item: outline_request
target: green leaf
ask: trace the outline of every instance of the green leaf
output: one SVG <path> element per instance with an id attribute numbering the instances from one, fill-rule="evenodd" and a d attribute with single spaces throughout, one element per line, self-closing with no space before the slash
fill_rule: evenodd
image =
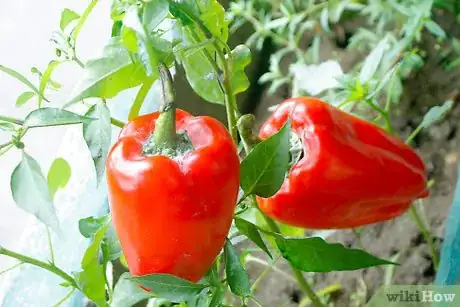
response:
<path id="1" fill-rule="evenodd" d="M 101 247 L 103 256 L 104 262 L 113 261 L 121 257 L 122 253 L 121 243 L 120 242 L 117 235 L 114 227 L 112 223 L 111 223 L 105 234 Z"/>
<path id="2" fill-rule="evenodd" d="M 56 158 L 53 162 L 48 172 L 47 178 L 48 184 L 49 189 L 52 200 L 55 194 L 58 189 L 64 188 L 67 184 L 70 178 L 71 174 L 71 167 L 65 159 L 61 158 Z"/>
<path id="3" fill-rule="evenodd" d="M 111 16 L 112 20 L 117 21 L 121 21 L 123 18 L 126 11 L 130 6 L 135 4 L 138 0 L 113 0 L 111 4 Z"/>
<path id="4" fill-rule="evenodd" d="M 83 257 L 81 265 L 83 271 L 74 274 L 79 289 L 90 299 L 100 306 L 107 306 L 105 296 L 105 281 L 104 266 L 99 263 L 99 250 L 106 231 L 110 223 L 110 218 L 106 218 L 104 222 L 95 233 L 93 240 L 89 247 L 87 249 Z"/>
<path id="5" fill-rule="evenodd" d="M 231 52 L 232 58 L 232 66 L 230 80 L 232 88 L 234 95 L 245 91 L 249 88 L 250 84 L 249 80 L 244 70 L 251 62 L 251 53 L 249 48 L 244 45 L 239 45 Z"/>
<path id="6" fill-rule="evenodd" d="M 246 195 L 255 194 L 264 197 L 271 197 L 278 191 L 282 184 L 289 166 L 289 151 L 290 129 L 289 120 L 280 130 L 280 131 L 269 138 L 256 145 L 249 153 L 241 163 L 240 184 Z"/>
<path id="7" fill-rule="evenodd" d="M 147 29 L 150 33 L 157 28 L 160 23 L 168 16 L 169 12 L 169 4 L 167 0 L 154 0 L 156 1 L 151 1 L 144 4 L 143 16 L 142 19 L 146 25 Z"/>
<path id="8" fill-rule="evenodd" d="M 91 238 L 93 236 L 102 228 L 108 223 L 110 219 L 110 215 L 105 215 L 103 216 L 98 218 L 90 217 L 82 219 L 79 220 L 79 225 L 78 223 L 79 230 L 82 235 L 87 238 Z"/>
<path id="9" fill-rule="evenodd" d="M 72 36 L 75 41 L 77 40 L 78 36 L 86 21 L 92 11 L 99 0 L 91 0 L 90 4 L 87 7 L 79 19 L 77 24 L 72 32 Z"/>
<path id="10" fill-rule="evenodd" d="M 209 102 L 223 104 L 224 102 L 224 95 L 219 78 L 220 70 L 215 64 L 214 55 L 216 51 L 210 43 L 201 47 L 200 44 L 207 40 L 203 34 L 197 31 L 195 27 L 191 26 L 189 27 L 183 27 L 180 29 L 182 38 L 180 45 L 176 49 L 176 57 L 181 63 L 186 73 L 187 80 L 195 92 L 201 97 Z"/>
<path id="11" fill-rule="evenodd" d="M 19 96 L 16 101 L 16 106 L 19 107 L 23 105 L 32 98 L 36 95 L 36 93 L 28 91 L 26 91 Z"/>
<path id="12" fill-rule="evenodd" d="M 59 223 L 55 212 L 47 183 L 45 178 L 43 175 L 39 165 L 36 160 L 31 157 L 27 153 L 23 152 L 21 161 L 12 172 L 10 184 L 13 198 L 18 206 L 29 213 L 34 215 L 42 222 L 51 228 L 55 230 L 59 228 Z"/>
<path id="13" fill-rule="evenodd" d="M 98 218 L 92 217 L 81 219 L 80 218 L 78 227 L 81 234 L 86 238 L 90 238 L 96 234 L 102 227 L 106 227 L 107 224 L 109 224 L 105 232 L 101 245 L 102 254 L 104 263 L 118 259 L 122 255 L 121 247 L 120 243 L 112 223 L 110 214 L 108 214 Z"/>
<path id="14" fill-rule="evenodd" d="M 217 307 L 221 306 L 221 304 L 225 296 L 226 292 L 226 287 L 222 286 L 219 286 L 215 287 L 213 292 L 212 295 L 211 300 L 208 306 L 209 307 Z"/>
<path id="15" fill-rule="evenodd" d="M 243 297 L 247 297 L 251 295 L 250 283 L 248 274 L 241 264 L 240 259 L 233 247 L 230 241 L 227 238 L 224 248 L 224 253 L 226 268 L 225 267 L 226 273 L 227 281 L 229 285 L 232 292 L 236 295 Z"/>
<path id="16" fill-rule="evenodd" d="M 111 35 L 111 37 L 114 37 L 121 36 L 122 27 L 123 25 L 122 21 L 115 21 L 112 26 Z"/>
<path id="17" fill-rule="evenodd" d="M 138 51 L 138 43 L 136 33 L 130 28 L 126 27 L 122 27 L 121 32 L 121 36 L 123 44 L 130 52 L 137 53 Z"/>
<path id="18" fill-rule="evenodd" d="M 105 163 L 111 142 L 111 121 L 110 112 L 107 106 L 102 102 L 98 102 L 89 109 L 85 116 L 98 119 L 95 120 L 83 122 L 83 133 L 84 139 L 91 153 L 96 172 L 97 182 L 100 182 L 105 170 Z"/>
<path id="19" fill-rule="evenodd" d="M 239 231 L 246 236 L 267 254 L 271 258 L 273 257 L 272 256 L 267 247 L 260 234 L 258 228 L 257 230 L 257 226 L 243 219 L 237 218 L 235 218 L 235 224 Z"/>
<path id="20" fill-rule="evenodd" d="M 83 271 L 77 272 L 73 274 L 76 282 L 79 288 L 85 296 L 94 302 L 100 307 L 107 306 L 105 298 L 105 280 L 104 273 L 102 265 L 98 264 L 96 260 L 87 265 Z"/>
<path id="21" fill-rule="evenodd" d="M 49 63 L 47 68 L 43 74 L 42 74 L 39 87 L 39 90 L 42 95 L 42 96 L 39 96 L 39 106 L 41 106 L 42 101 L 42 97 L 44 96 L 45 90 L 49 82 L 51 84 L 54 82 L 51 80 L 51 76 L 55 69 L 61 64 L 65 62 L 66 61 L 53 61 Z"/>
<path id="22" fill-rule="evenodd" d="M 425 24 L 425 28 L 431 33 L 435 36 L 441 39 L 445 39 L 446 38 L 446 34 L 444 30 L 438 24 L 432 20 L 428 20 Z"/>
<path id="23" fill-rule="evenodd" d="M 364 84 L 371 80 L 377 71 L 383 58 L 385 52 L 388 48 L 388 43 L 386 38 L 379 42 L 379 43 L 372 52 L 368 55 L 364 61 L 364 63 L 360 73 L 359 81 Z"/>
<path id="24" fill-rule="evenodd" d="M 443 119 L 452 108 L 454 104 L 452 100 L 448 100 L 441 106 L 437 106 L 430 108 L 430 109 L 425 115 L 422 121 L 421 126 L 423 126 L 423 128 L 427 128 L 431 126 L 433 124 Z"/>
<path id="25" fill-rule="evenodd" d="M 454 51 L 458 54 L 460 54 L 460 40 L 456 38 L 452 38 L 452 46 Z"/>
<path id="26" fill-rule="evenodd" d="M 191 299 L 195 296 L 199 294 L 207 285 L 197 284 L 191 282 L 172 275 L 164 274 L 152 274 L 139 277 L 134 277 L 133 280 L 137 282 L 143 286 L 151 291 L 155 296 L 159 298 L 163 298 L 169 300 L 173 302 L 180 302 L 187 301 Z"/>
<path id="27" fill-rule="evenodd" d="M 197 2 L 200 12 L 199 16 L 206 29 L 211 32 L 213 36 L 219 38 L 220 41 L 225 42 L 228 40 L 229 28 L 228 28 L 230 21 L 225 19 L 225 10 L 221 4 L 216 0 L 199 0 Z"/>
<path id="28" fill-rule="evenodd" d="M 121 307 L 132 306 L 137 303 L 152 297 L 152 295 L 146 291 L 139 287 L 139 285 L 132 281 L 132 276 L 127 272 L 121 275 L 114 289 L 111 307 Z"/>
<path id="29" fill-rule="evenodd" d="M 321 27 L 327 32 L 331 32 L 331 30 L 329 26 L 329 11 L 327 7 L 323 9 L 321 13 L 320 20 Z"/>
<path id="30" fill-rule="evenodd" d="M 185 0 L 187 1 L 180 1 L 168 0 L 169 4 L 169 11 L 173 16 L 181 21 L 184 26 L 192 25 L 198 18 L 200 12 L 195 1 Z"/>
<path id="31" fill-rule="evenodd" d="M 186 304 L 187 307 L 209 307 L 210 297 L 207 290 L 203 290 L 196 296 L 187 301 Z"/>
<path id="32" fill-rule="evenodd" d="M 99 264 L 99 251 L 101 243 L 107 230 L 109 226 L 111 220 L 109 215 L 107 218 L 105 218 L 104 224 L 100 225 L 100 228 L 95 232 L 93 240 L 89 247 L 87 249 L 82 260 L 82 261 L 81 265 L 83 269 L 88 266 L 93 262 L 95 261 Z"/>
<path id="33" fill-rule="evenodd" d="M 391 69 L 380 79 L 378 84 L 375 89 L 372 93 L 368 95 L 367 99 L 370 99 L 375 96 L 379 94 L 384 87 L 387 86 L 388 82 L 393 78 L 397 78 L 397 72 L 400 66 L 400 64 L 397 64 Z"/>
<path id="34" fill-rule="evenodd" d="M 32 83 L 25 77 L 21 74 L 12 69 L 2 65 L 0 65 L 0 71 L 2 71 L 6 73 L 12 77 L 18 80 L 27 86 L 34 92 L 39 96 L 40 96 L 46 101 L 48 101 Z"/>
<path id="35" fill-rule="evenodd" d="M 24 121 L 24 125 L 31 128 L 36 127 L 57 126 L 64 125 L 77 124 L 93 120 L 92 118 L 86 117 L 72 112 L 57 108 L 41 108 L 35 110 L 28 114 Z"/>
<path id="36" fill-rule="evenodd" d="M 153 80 L 149 79 L 141 86 L 141 87 L 138 92 L 134 101 L 134 102 L 131 107 L 130 111 L 128 115 L 128 120 L 130 121 L 139 115 L 140 110 L 145 100 L 145 99 L 149 92 L 154 82 Z"/>
<path id="37" fill-rule="evenodd" d="M 381 265 L 394 264 L 394 263 L 376 257 L 362 250 L 354 249 L 348 249 L 338 243 L 328 243 L 321 238 L 317 237 L 307 238 L 285 238 L 279 235 L 276 238 L 277 245 L 284 258 L 286 259 L 296 268 L 306 272 L 324 272 L 354 270 Z"/>
<path id="38" fill-rule="evenodd" d="M 62 11 L 61 15 L 60 26 L 61 30 L 65 31 L 64 30 L 68 25 L 70 23 L 75 20 L 80 18 L 80 15 L 75 12 L 74 11 L 67 8 L 66 8 Z"/>
<path id="39" fill-rule="evenodd" d="M 265 218 L 263 213 L 256 209 L 255 215 L 255 219 L 254 223 L 260 228 L 266 231 L 262 232 L 262 236 L 267 242 L 271 244 L 273 248 L 277 248 L 275 237 L 266 232 L 272 233 L 271 229 L 268 225 Z M 280 233 L 285 236 L 294 237 L 305 237 L 305 229 L 288 225 L 283 223 L 274 221 L 280 230 Z"/>
<path id="40" fill-rule="evenodd" d="M 65 104 L 68 105 L 86 98 L 92 97 L 107 98 L 111 98 L 115 96 L 123 90 L 137 86 L 144 82 L 147 77 L 141 63 L 132 60 L 127 49 L 123 46 L 119 37 L 114 37 L 104 49 L 102 56 L 96 59 L 88 61 L 85 68 L 85 76 L 75 89 L 71 99 Z"/>
<path id="41" fill-rule="evenodd" d="M 138 53 L 140 60 L 144 66 L 148 76 L 152 76 L 156 75 L 157 71 L 158 62 L 158 58 L 157 54 L 153 51 L 153 44 L 150 40 L 149 34 L 146 30 L 140 19 L 137 6 L 131 6 L 126 12 L 123 21 L 124 26 L 132 29 L 137 37 L 138 49 Z"/>
<path id="42" fill-rule="evenodd" d="M 14 131 L 16 128 L 17 127 L 13 124 L 8 122 L 0 122 L 0 131 Z"/>

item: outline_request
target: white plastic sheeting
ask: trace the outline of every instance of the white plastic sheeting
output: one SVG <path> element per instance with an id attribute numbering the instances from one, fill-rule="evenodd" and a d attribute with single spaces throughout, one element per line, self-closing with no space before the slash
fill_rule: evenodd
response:
<path id="1" fill-rule="evenodd" d="M 81 258 L 89 243 L 78 231 L 78 219 L 104 214 L 107 209 L 105 182 L 97 188 L 95 173 L 90 154 L 83 139 L 81 125 L 33 129 L 25 136 L 26 151 L 38 161 L 45 176 L 54 158 L 62 157 L 68 161 L 72 169 L 71 179 L 65 189 L 57 192 L 54 203 L 61 226 L 61 232 L 52 234 L 56 264 L 68 273 L 81 270 L 80 266 Z M 29 72 L 32 65 L 44 70 L 54 54 L 53 45 L 49 40 L 51 32 L 59 28 L 60 11 L 66 7 L 81 13 L 90 1 L 54 0 L 44 0 L 38 1 L 18 0 L 12 1 L 0 0 L 0 64 L 16 69 L 34 81 L 34 76 Z M 0 158 L 0 244 L 5 247 L 45 261 L 50 259 L 45 227 L 32 216 L 17 208 L 12 198 L 9 186 L 10 176 L 14 168 L 20 162 L 20 151 L 12 150 Z M 7 307 L 36 307 L 53 306 L 70 290 L 59 285 L 63 280 L 53 274 L 30 265 L 23 265 L 7 273 L 0 275 L 0 306 Z M 77 45 L 77 54 L 84 61 L 100 53 L 104 44 L 110 36 L 111 23 L 110 18 L 110 0 L 100 0 L 81 33 Z M 0 80 L 1 114 L 23 118 L 33 107 L 14 108 L 15 98 L 27 89 L 19 82 L 0 72 Z M 60 95 L 49 95 L 52 102 L 50 106 L 60 106 L 82 75 L 82 71 L 78 66 L 71 64 L 64 64 L 56 70 L 53 78 L 64 85 Z M 138 89 L 132 89 L 123 92 L 108 103 L 114 117 L 122 120 L 126 120 L 130 105 Z M 154 111 L 161 96 L 159 84 L 155 84 L 150 92 L 142 109 L 142 113 Z M 62 306 L 82 306 L 84 297 L 80 293 L 76 293 Z M 15 264 L 15 260 L 0 256 L 0 271 Z M 0 133 L 0 144 L 8 140 L 8 134 Z M 112 142 L 115 140 L 119 129 L 113 128 Z"/>

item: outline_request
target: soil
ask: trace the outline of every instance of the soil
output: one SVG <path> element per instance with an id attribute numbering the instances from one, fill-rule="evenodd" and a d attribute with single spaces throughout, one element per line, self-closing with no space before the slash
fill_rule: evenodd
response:
<path id="1" fill-rule="evenodd" d="M 392 284 L 428 284 L 433 282 L 435 273 L 429 249 L 423 237 L 408 214 L 397 219 L 364 227 L 360 242 L 353 231 L 341 231 L 328 238 L 328 241 L 335 241 L 351 247 L 362 248 L 386 260 L 398 254 L 397 262 L 401 264 L 395 268 Z M 435 183 L 431 189 L 431 196 L 418 206 L 425 216 L 439 249 L 444 231 L 444 223 L 452 200 L 457 174 L 457 166 L 460 161 L 460 115 L 460 107 L 457 100 L 454 108 L 445 120 L 423 132 L 415 140 L 415 146 L 427 164 L 430 179 L 434 179 Z M 424 67 L 404 81 L 404 94 L 393 119 L 396 129 L 402 137 L 407 137 L 420 122 L 423 116 L 430 107 L 441 104 L 448 99 L 456 96 L 456 89 L 460 88 L 460 70 L 448 71 L 443 67 L 444 58 L 440 58 L 439 51 L 433 38 L 425 34 L 420 47 L 427 52 Z M 334 306 L 363 306 L 383 283 L 385 273 L 389 270 L 382 267 L 355 271 L 308 275 L 309 279 L 313 282 L 317 291 L 329 285 L 340 283 L 342 290 L 330 298 Z M 283 275 L 273 271 L 261 282 L 256 295 L 263 306 L 297 306 L 302 299 L 303 295 L 296 283 Z M 336 37 L 332 37 L 322 45 L 323 56 L 326 60 L 333 54 L 339 54 L 345 72 L 361 56 L 338 47 Z M 266 118 L 268 114 L 267 108 L 282 101 L 286 95 L 286 91 L 280 90 L 276 95 L 270 96 L 264 93 L 260 103 L 255 110 L 256 118 Z M 442 12 L 437 12 L 436 19 L 450 35 L 459 36 L 460 29 L 451 16 L 442 16 Z M 250 276 L 259 276 L 265 268 L 260 264 L 249 263 Z M 281 261 L 276 267 L 285 272 L 289 272 L 289 266 Z M 345 25 L 345 31 L 353 31 L 354 24 L 348 30 Z"/>

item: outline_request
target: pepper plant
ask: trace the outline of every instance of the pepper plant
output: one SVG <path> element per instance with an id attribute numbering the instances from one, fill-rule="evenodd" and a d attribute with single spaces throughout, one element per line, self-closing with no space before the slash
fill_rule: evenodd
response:
<path id="1" fill-rule="evenodd" d="M 98 180 L 107 175 L 111 213 L 105 216 L 81 217 L 78 227 L 82 235 L 92 240 L 82 258 L 80 272 L 66 272 L 57 266 L 50 239 L 50 260 L 45 262 L 0 246 L 0 254 L 17 259 L 20 264 L 35 265 L 64 279 L 60 286 L 70 289 L 67 296 L 56 300 L 57 305 L 64 304 L 77 290 L 98 306 L 130 306 L 147 299 L 179 306 L 223 306 L 252 303 L 260 305 L 255 292 L 262 275 L 252 285 L 244 263 L 252 254 L 235 247 L 247 238 L 274 262 L 283 257 L 289 264 L 294 277 L 313 306 L 325 306 L 323 301 L 302 272 L 324 272 L 353 270 L 396 263 L 338 243 L 330 243 L 319 237 L 308 237 L 291 226 L 312 226 L 278 217 L 287 213 L 297 218 L 295 209 L 308 216 L 307 208 L 286 202 L 285 207 L 270 208 L 264 201 L 283 194 L 283 184 L 296 166 L 315 152 L 306 145 L 309 141 L 297 134 L 298 122 L 286 114 L 275 129 L 259 136 L 253 130 L 255 118 L 238 110 L 236 96 L 250 86 L 245 69 L 252 59 L 249 47 L 254 43 L 260 48 L 265 38 L 270 37 L 282 48 L 271 57 L 270 72 L 260 78 L 262 82 L 272 82 L 272 91 L 285 83 L 292 87 L 294 95 L 307 94 L 293 84 L 293 76 L 284 76 L 278 65 L 281 58 L 291 51 L 301 65 L 319 63 L 320 36 L 347 11 L 354 13 L 365 7 L 377 34 L 383 34 L 383 40 L 359 31 L 352 44 L 373 48 L 367 59 L 351 72 L 340 79 L 339 85 L 321 97 L 339 108 L 320 102 L 324 120 L 332 113 L 347 119 L 366 134 L 380 136 L 382 141 L 375 151 L 383 156 L 388 155 L 388 140 L 397 140 L 392 130 L 390 109 L 398 99 L 402 77 L 422 61 L 414 45 L 424 27 L 441 39 L 447 35 L 430 19 L 432 1 L 421 5 L 412 0 L 402 4 L 371 1 L 366 5 L 358 1 L 287 1 L 271 4 L 266 1 L 234 1 L 227 12 L 217 0 L 113 0 L 111 15 L 114 27 L 102 55 L 85 63 L 79 60 L 76 48 L 79 33 L 99 0 L 92 0 L 82 15 L 66 8 L 62 13 L 59 32 L 53 34 L 57 55 L 43 72 L 35 70 L 41 80 L 35 84 L 11 68 L 0 65 L 0 70 L 21 82 L 29 89 L 15 101 L 18 106 L 35 102 L 37 107 L 23 119 L 0 115 L 0 127 L 11 135 L 11 140 L 0 146 L 1 154 L 14 149 L 22 152 L 22 159 L 11 175 L 11 188 L 16 204 L 44 223 L 49 231 L 59 231 L 60 224 L 54 210 L 53 197 L 57 190 L 65 187 L 71 172 L 70 165 L 62 158 L 56 158 L 46 178 L 23 140 L 24 135 L 34 128 L 64 125 L 82 125 L 82 135 L 91 153 Z M 334 203 L 315 213 L 319 228 L 347 228 L 382 221 L 403 213 L 414 199 L 426 196 L 426 180 L 423 164 L 412 149 L 398 140 L 399 148 L 406 153 L 389 162 L 400 168 L 409 159 L 413 164 L 402 176 L 408 186 L 394 214 L 374 215 L 372 219 L 361 218 L 355 223 L 327 223 Z M 170 68 L 181 66 L 184 70 L 188 83 L 203 101 L 222 105 L 226 110 L 228 130 L 213 118 L 192 116 L 176 107 Z M 48 106 L 49 90 L 59 90 L 59 85 L 53 78 L 53 72 L 64 62 L 71 62 L 85 70 L 86 77 L 76 86 L 71 97 L 58 108 Z M 106 104 L 124 89 L 139 87 L 127 119 L 114 118 Z M 139 116 L 140 110 L 154 82 L 162 83 L 164 102 L 157 113 Z M 229 35 L 246 20 L 257 29 L 246 44 L 231 48 L 228 43 Z M 429 111 L 420 126 L 407 141 L 408 144 L 421 129 L 440 119 L 451 106 L 450 102 Z M 336 218 L 359 215 L 359 200 L 369 196 L 355 189 L 352 206 L 344 205 Z M 119 259 L 126 263 L 130 271 L 111 283 L 110 263 Z M 376 112 L 365 118 L 383 126 L 387 131 L 341 111 L 356 112 L 363 118 L 361 104 Z M 386 33 L 387 22 L 408 18 L 402 32 Z M 312 46 L 304 50 L 299 43 L 306 31 L 314 31 Z M 378 187 L 375 197 L 386 197 L 394 192 L 394 187 Z M 111 149 L 111 126 L 122 128 L 119 138 Z M 324 187 L 334 189 L 334 179 L 325 175 Z M 86 113 L 76 113 L 72 107 L 77 104 L 87 107 Z M 357 134 L 358 140 L 370 146 L 371 139 Z M 372 203 L 377 209 L 388 208 L 389 203 Z M 160 25 L 166 21 L 173 26 L 166 30 Z M 304 116 L 314 109 L 308 102 Z M 414 208 L 414 218 L 424 226 Z M 291 237 L 293 229 L 302 236 Z M 394 17 L 391 10 L 398 10 L 399 16 Z M 370 161 L 368 170 L 378 161 Z M 411 177 L 411 170 L 419 177 Z"/>

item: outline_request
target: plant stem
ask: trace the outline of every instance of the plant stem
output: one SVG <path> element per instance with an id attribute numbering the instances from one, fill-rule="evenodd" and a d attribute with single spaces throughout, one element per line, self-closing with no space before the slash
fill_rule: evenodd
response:
<path id="1" fill-rule="evenodd" d="M 431 235 L 430 231 L 423 221 L 415 205 L 413 203 L 410 207 L 410 214 L 412 218 L 416 224 L 420 232 L 421 232 L 429 246 L 430 250 L 432 256 L 433 266 L 436 272 L 438 270 L 439 262 L 438 256 L 434 245 L 434 241 L 432 236 Z"/>
<path id="2" fill-rule="evenodd" d="M 272 262 L 267 265 L 264 271 L 260 274 L 251 287 L 251 293 L 255 293 L 260 283 L 274 267 L 276 264 L 281 258 L 281 256 L 279 256 L 272 260 Z"/>
<path id="3" fill-rule="evenodd" d="M 0 144 L 0 150 L 2 150 L 4 148 L 12 145 L 12 141 L 10 141 L 3 144 Z"/>
<path id="4" fill-rule="evenodd" d="M 31 264 L 49 271 L 62 278 L 71 284 L 74 288 L 78 288 L 78 287 L 73 277 L 51 263 L 47 263 L 25 255 L 12 251 L 0 246 L 0 255 L 3 255 L 14 258 L 24 263 Z"/>
<path id="5" fill-rule="evenodd" d="M 389 117 L 387 112 L 372 102 L 371 100 L 367 99 L 364 101 L 373 109 L 380 114 L 380 116 L 384 119 L 385 123 L 385 130 L 390 133 L 393 133 L 393 131 Z"/>
<path id="6" fill-rule="evenodd" d="M 24 121 L 19 119 L 7 116 L 0 115 L 0 120 L 7 122 L 13 123 L 19 125 L 24 125 Z"/>
<path id="7" fill-rule="evenodd" d="M 176 108 L 174 100 L 173 80 L 168 68 L 166 65 L 160 62 L 158 67 L 160 75 L 163 92 L 163 103 L 160 108 L 160 114 L 156 122 L 155 129 L 153 133 L 153 139 L 156 145 L 172 149 L 176 148 L 177 143 L 176 126 Z"/>
<path id="8" fill-rule="evenodd" d="M 55 262 L 53 247 L 51 237 L 50 231 L 48 226 L 45 225 L 47 234 L 48 243 L 50 252 L 51 262 L 54 266 Z"/>
<path id="9" fill-rule="evenodd" d="M 250 298 L 257 306 L 262 307 L 264 306 L 254 297 L 252 295 Z"/>
<path id="10" fill-rule="evenodd" d="M 74 61 L 82 68 L 86 67 L 85 66 L 83 62 L 78 58 L 76 56 L 73 58 L 73 62 Z"/>
<path id="11" fill-rule="evenodd" d="M 61 300 L 54 305 L 52 306 L 54 307 L 58 307 L 60 306 L 71 297 L 71 295 L 75 292 L 76 288 L 72 288 Z"/>
<path id="12" fill-rule="evenodd" d="M 222 64 L 224 76 L 222 81 L 219 75 L 220 70 L 217 64 L 206 49 L 204 49 L 204 54 L 207 59 L 214 69 L 217 76 L 218 83 L 221 89 L 225 96 L 225 103 L 228 125 L 230 134 L 237 144 L 238 138 L 236 125 L 237 121 L 237 114 L 238 112 L 236 103 L 236 99 L 234 95 L 231 87 L 230 78 L 230 72 L 227 60 L 226 59 L 219 44 L 220 42 L 213 38 L 212 43 L 216 50 L 217 55 Z M 198 34 L 191 30 L 191 34 L 194 40 L 199 42 Z M 195 23 L 201 31 L 206 32 L 205 30 L 199 21 L 195 21 Z"/>
<path id="13" fill-rule="evenodd" d="M 213 44 L 217 52 L 218 57 L 222 64 L 223 70 L 223 83 L 225 98 L 225 104 L 227 116 L 228 125 L 230 134 L 235 142 L 238 143 L 237 120 L 236 116 L 237 112 L 237 107 L 236 98 L 233 92 L 230 81 L 230 71 L 227 60 L 224 55 L 220 47 L 218 42 L 214 41 Z"/>
<path id="14" fill-rule="evenodd" d="M 303 275 L 301 271 L 296 268 L 290 263 L 289 264 L 290 266 L 297 281 L 297 282 L 303 291 L 309 298 L 311 301 L 313 306 L 318 307 L 324 307 L 324 306 L 319 299 L 319 298 L 308 283 Z M 263 215 L 263 216 L 270 230 L 276 233 L 281 233 L 281 232 L 277 224 L 270 218 L 264 214 Z"/>
<path id="15" fill-rule="evenodd" d="M 2 271 L 0 271 L 0 275 L 1 275 L 10 271 L 18 267 L 24 263 L 24 261 L 23 263 L 22 261 L 18 263 L 13 266 L 6 269 Z"/>
<path id="16" fill-rule="evenodd" d="M 342 288 L 343 287 L 339 284 L 332 284 L 318 291 L 317 294 L 318 296 L 323 297 L 330 294 L 334 293 L 341 290 Z M 310 298 L 305 298 L 300 302 L 299 307 L 304 307 L 311 303 L 312 302 L 308 299 Z"/>
<path id="17" fill-rule="evenodd" d="M 117 127 L 122 128 L 127 124 L 117 119 L 111 117 L 111 124 Z"/>
<path id="18" fill-rule="evenodd" d="M 410 144 L 421 131 L 423 129 L 423 125 L 420 124 L 409 136 L 406 140 L 406 144 Z"/>
<path id="19" fill-rule="evenodd" d="M 255 257 L 251 255 L 249 255 L 245 257 L 247 263 L 248 262 L 253 262 L 257 263 L 266 267 L 270 267 L 271 265 L 271 269 L 275 272 L 281 275 L 286 278 L 286 279 L 291 281 L 296 282 L 296 279 L 291 276 L 275 266 L 272 265 L 274 265 L 273 261 L 272 263 L 268 263 L 268 262 L 259 258 Z"/>

